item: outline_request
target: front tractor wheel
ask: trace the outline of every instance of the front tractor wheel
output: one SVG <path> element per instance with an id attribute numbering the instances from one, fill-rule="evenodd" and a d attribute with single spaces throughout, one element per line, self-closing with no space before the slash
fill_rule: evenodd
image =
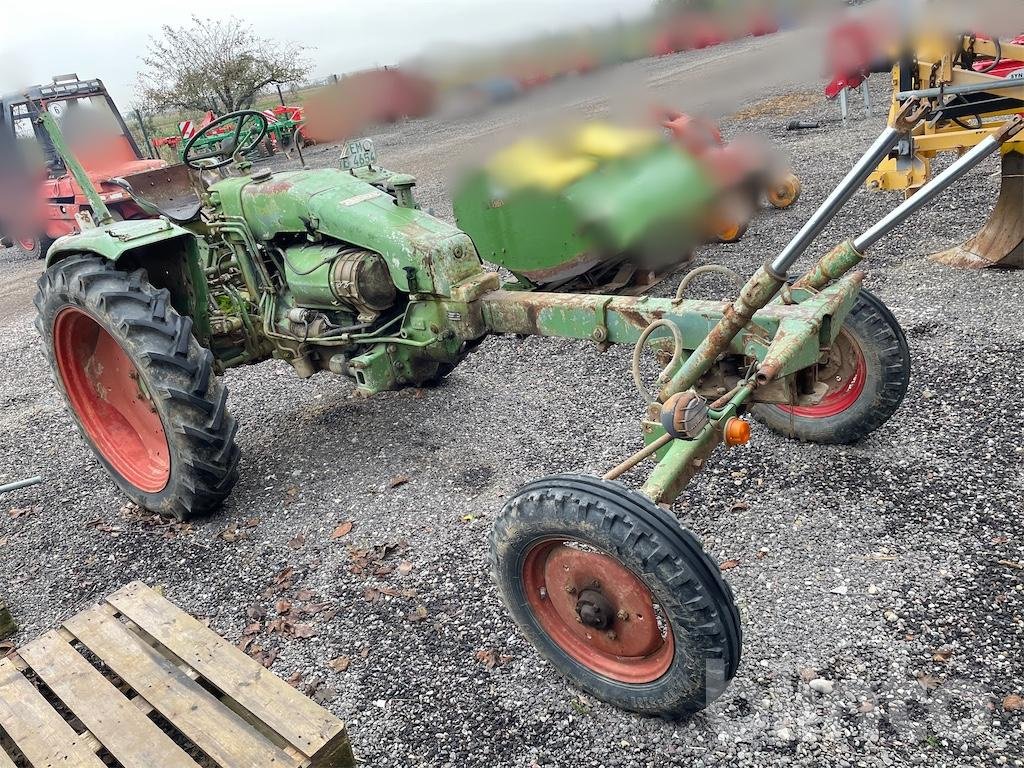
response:
<path id="1" fill-rule="evenodd" d="M 909 386 L 911 362 L 907 340 L 898 322 L 882 301 L 868 291 L 861 291 L 832 348 L 827 362 L 818 368 L 818 380 L 829 386 L 823 401 L 813 406 L 790 406 L 759 404 L 752 408 L 753 417 L 774 431 L 799 441 L 826 444 L 851 444 L 863 438 L 883 425 L 898 409 Z"/>
<path id="2" fill-rule="evenodd" d="M 695 537 L 646 497 L 619 484 L 587 477 L 566 475 L 538 480 L 526 486 L 506 505 L 493 530 L 491 541 L 492 570 L 503 599 L 520 630 L 561 675 L 601 701 L 641 714 L 675 719 L 703 709 L 722 693 L 737 671 L 741 650 L 741 632 L 738 612 L 730 589 Z"/>
<path id="3" fill-rule="evenodd" d="M 183 520 L 218 507 L 236 482 L 239 453 L 234 441 L 237 425 L 226 409 L 227 390 L 212 373 L 213 355 L 193 338 L 190 318 L 180 316 L 171 306 L 168 291 L 154 288 L 141 270 L 129 274 L 101 259 L 80 254 L 54 265 L 41 276 L 35 301 L 38 312 L 37 323 L 55 379 L 85 440 L 121 489 L 139 506 Z"/>

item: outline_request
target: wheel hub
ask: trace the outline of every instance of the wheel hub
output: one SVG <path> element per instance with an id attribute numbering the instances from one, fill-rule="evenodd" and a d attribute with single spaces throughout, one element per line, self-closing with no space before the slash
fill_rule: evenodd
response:
<path id="1" fill-rule="evenodd" d="M 614 621 L 616 612 L 613 606 L 598 589 L 586 589 L 581 592 L 575 606 L 575 610 L 583 625 L 600 630 L 608 629 Z"/>
<path id="2" fill-rule="evenodd" d="M 854 405 L 865 389 L 867 373 L 867 363 L 863 352 L 857 343 L 847 331 L 843 330 L 836 338 L 827 361 L 818 371 L 818 381 L 828 385 L 828 390 L 821 402 L 813 406 L 778 406 L 784 411 L 795 416 L 815 418 L 824 418 L 837 415 Z"/>
<path id="3" fill-rule="evenodd" d="M 674 639 L 666 621 L 660 621 L 651 591 L 639 578 L 612 556 L 580 547 L 573 542 L 549 541 L 535 547 L 527 556 L 523 576 L 530 608 L 546 633 L 564 650 L 580 663 L 605 676 L 625 682 L 648 682 L 661 676 L 668 668 L 674 655 Z"/>

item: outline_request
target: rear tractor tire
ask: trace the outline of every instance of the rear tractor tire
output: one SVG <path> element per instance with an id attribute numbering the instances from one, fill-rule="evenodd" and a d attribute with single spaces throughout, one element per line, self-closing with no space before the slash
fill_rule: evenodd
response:
<path id="1" fill-rule="evenodd" d="M 814 406 L 785 406 L 759 403 L 752 408 L 752 415 L 775 432 L 802 442 L 825 444 L 850 444 L 860 440 L 879 428 L 897 411 L 909 387 L 911 363 L 907 340 L 898 322 L 884 303 L 870 292 L 862 290 L 835 342 L 828 362 L 819 368 L 818 379 L 829 384 L 829 391 L 821 402 Z"/>
<path id="2" fill-rule="evenodd" d="M 650 499 L 617 483 L 584 476 L 562 475 L 531 482 L 508 502 L 494 526 L 491 539 L 491 568 L 506 607 L 525 636 L 561 675 L 594 697 L 617 707 L 645 715 L 675 720 L 703 709 L 722 693 L 736 673 L 741 653 L 740 617 L 733 596 L 716 563 L 705 553 L 696 538 Z"/>
<path id="3" fill-rule="evenodd" d="M 213 355 L 193 337 L 191 318 L 179 315 L 171 305 L 168 291 L 152 287 L 142 269 L 128 274 L 107 261 L 90 255 L 75 255 L 49 268 L 38 281 L 36 325 L 56 382 L 87 444 L 123 492 L 140 507 L 183 520 L 216 509 L 227 497 L 237 479 L 239 451 L 235 443 L 237 423 L 227 410 L 225 385 L 213 374 Z"/>

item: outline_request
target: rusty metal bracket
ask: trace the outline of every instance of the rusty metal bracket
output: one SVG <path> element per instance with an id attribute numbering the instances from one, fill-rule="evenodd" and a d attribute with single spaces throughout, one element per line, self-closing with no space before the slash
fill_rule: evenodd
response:
<path id="1" fill-rule="evenodd" d="M 607 324 L 607 309 L 613 298 L 612 296 L 608 296 L 607 298 L 594 308 L 595 316 L 595 326 L 591 332 L 591 336 L 594 341 L 600 344 L 605 344 L 608 340 L 609 336 Z"/>

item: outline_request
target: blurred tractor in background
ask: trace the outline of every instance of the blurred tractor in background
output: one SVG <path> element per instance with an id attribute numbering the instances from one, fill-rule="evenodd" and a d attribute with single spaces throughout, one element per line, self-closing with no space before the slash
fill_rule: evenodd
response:
<path id="1" fill-rule="evenodd" d="M 16 221 L 0 222 L 0 236 L 26 253 L 43 258 L 50 245 L 61 236 L 80 231 L 76 216 L 92 210 L 80 185 L 69 172 L 63 159 L 38 121 L 40 110 L 48 111 L 61 126 L 63 132 L 110 212 L 117 219 L 141 218 L 147 216 L 112 179 L 166 168 L 167 162 L 145 158 L 103 83 L 99 79 L 82 80 L 73 74 L 54 78 L 51 84 L 31 86 L 0 100 L 0 129 L 25 171 L 38 181 L 37 198 Z"/>

